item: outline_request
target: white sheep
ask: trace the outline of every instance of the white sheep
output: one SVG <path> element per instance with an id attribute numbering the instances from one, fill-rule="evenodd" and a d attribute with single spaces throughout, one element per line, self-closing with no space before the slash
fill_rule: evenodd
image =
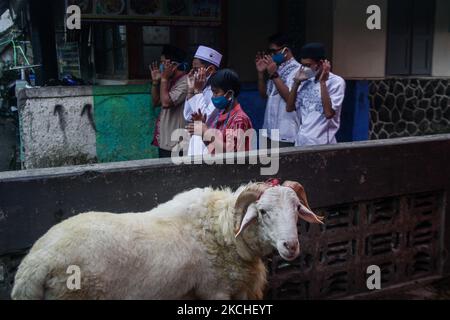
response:
<path id="1" fill-rule="evenodd" d="M 273 186 L 262 183 L 254 183 L 241 187 L 234 193 L 229 190 L 196 189 L 177 195 L 173 200 L 145 213 L 116 214 L 93 212 L 78 215 L 55 226 L 37 241 L 18 269 L 12 294 L 12 299 L 147 299 L 151 300 L 180 299 L 262 299 L 266 281 L 266 268 L 261 258 L 272 253 L 275 247 L 283 258 L 290 261 L 296 259 L 299 254 L 297 223 L 298 217 L 312 223 L 321 223 L 321 219 L 310 210 L 303 187 L 297 182 L 286 182 L 282 185 Z M 70 276 L 67 272 L 69 266 L 77 266 L 80 271 L 80 289 L 74 289 L 67 285 Z"/>

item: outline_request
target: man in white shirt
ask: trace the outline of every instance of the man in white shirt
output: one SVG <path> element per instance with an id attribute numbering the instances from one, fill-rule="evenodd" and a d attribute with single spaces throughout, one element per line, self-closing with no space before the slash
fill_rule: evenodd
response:
<path id="1" fill-rule="evenodd" d="M 298 131 L 299 124 L 299 120 L 295 113 L 290 113 L 286 111 L 286 104 L 293 81 L 295 75 L 301 66 L 295 59 L 292 52 L 289 47 L 289 41 L 288 37 L 282 34 L 277 34 L 269 37 L 269 55 L 258 53 L 256 59 L 256 67 L 258 74 L 258 89 L 262 97 L 267 100 L 263 129 L 267 129 L 269 141 L 269 149 L 272 140 L 277 140 L 281 148 L 294 146 L 295 138 Z M 275 135 L 273 130 L 279 130 L 279 135 Z"/>
<path id="2" fill-rule="evenodd" d="M 286 108 L 287 111 L 295 114 L 296 110 L 301 122 L 295 141 L 295 146 L 323 145 L 330 144 L 336 144 L 336 134 L 340 127 L 340 120 L 343 101 L 345 96 L 346 84 L 344 79 L 330 72 L 331 68 L 330 62 L 326 60 L 325 51 L 323 44 L 317 43 L 312 43 L 304 46 L 301 51 L 301 60 L 302 66 L 295 76 L 293 86 L 291 90 Z"/>
<path id="3" fill-rule="evenodd" d="M 206 116 L 207 118 L 206 124 L 212 127 L 219 115 L 219 111 L 214 106 L 211 100 L 213 95 L 211 87 L 208 83 L 210 77 L 216 73 L 220 66 L 223 55 L 213 49 L 200 45 L 193 59 L 192 69 L 188 76 L 188 93 L 184 107 L 184 116 L 186 121 L 191 122 L 193 121 L 192 116 L 200 112 L 201 114 Z M 193 136 L 190 140 L 188 154 L 190 156 L 204 154 L 205 146 L 201 138 L 197 136 Z"/>

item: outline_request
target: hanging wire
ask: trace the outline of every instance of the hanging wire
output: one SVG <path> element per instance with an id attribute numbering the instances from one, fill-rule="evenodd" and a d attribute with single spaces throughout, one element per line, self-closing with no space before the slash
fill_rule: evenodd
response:
<path id="1" fill-rule="evenodd" d="M 29 61 L 26 56 L 26 55 L 23 50 L 21 46 L 19 44 L 18 48 L 19 48 L 22 55 L 27 65 L 29 66 L 31 65 Z M 32 72 L 35 73 L 34 68 L 31 68 Z"/>
<path id="2" fill-rule="evenodd" d="M 31 65 L 21 45 L 16 43 L 16 41 L 12 38 L 7 40 L 0 43 L 0 46 L 11 44 L 13 49 L 13 57 L 14 67 L 18 67 L 18 52 L 27 64 L 24 66 L 31 66 Z M 35 73 L 35 69 L 31 67 L 32 72 Z"/>
<path id="3" fill-rule="evenodd" d="M 14 67 L 17 67 L 17 50 L 16 45 L 14 40 L 12 39 L 11 41 L 12 43 L 14 55 Z"/>

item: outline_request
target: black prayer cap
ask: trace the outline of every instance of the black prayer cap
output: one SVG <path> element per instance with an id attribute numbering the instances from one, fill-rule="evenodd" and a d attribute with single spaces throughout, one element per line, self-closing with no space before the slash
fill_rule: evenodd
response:
<path id="1" fill-rule="evenodd" d="M 326 58 L 325 50 L 325 46 L 321 43 L 309 43 L 302 47 L 300 54 L 301 59 L 305 59 L 322 60 Z"/>

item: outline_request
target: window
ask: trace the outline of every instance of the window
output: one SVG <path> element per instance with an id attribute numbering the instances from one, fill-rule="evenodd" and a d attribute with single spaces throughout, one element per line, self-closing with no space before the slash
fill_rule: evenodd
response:
<path id="1" fill-rule="evenodd" d="M 220 48 L 219 33 L 217 28 L 205 28 L 187 27 L 183 28 L 173 27 L 165 27 L 143 26 L 142 30 L 143 64 L 142 69 L 147 70 L 150 63 L 154 61 L 159 61 L 164 44 L 172 44 L 186 50 L 188 55 L 189 60 L 193 57 L 199 45 L 203 45 L 215 48 Z"/>
<path id="2" fill-rule="evenodd" d="M 128 36 L 129 68 L 129 79 L 144 79 L 148 80 L 150 76 L 149 67 L 150 63 L 154 61 L 160 61 L 163 45 L 170 44 L 181 48 L 187 51 L 189 64 L 199 44 L 212 47 L 221 50 L 220 28 L 210 27 L 185 27 L 163 26 L 149 26 L 136 24 L 134 25 L 128 25 L 127 29 Z"/>
<path id="3" fill-rule="evenodd" d="M 128 73 L 127 52 L 127 45 L 126 28 L 124 25 L 102 24 L 96 24 L 94 27 L 95 55 L 95 65 L 97 76 L 101 78 L 123 79 L 127 78 Z"/>
<path id="4" fill-rule="evenodd" d="M 224 22 L 226 18 L 226 0 L 122 0 L 118 1 L 80 0 L 66 0 L 66 5 L 77 4 L 82 10 L 82 21 L 90 25 L 89 33 L 83 33 L 86 28 L 82 30 L 83 41 L 80 46 L 81 73 L 87 78 L 96 78 L 88 71 L 94 69 L 98 79 L 141 80 L 149 81 L 150 74 L 148 66 L 151 62 L 160 60 L 160 56 L 163 45 L 170 44 L 187 50 L 191 58 L 196 49 L 198 44 L 208 45 L 222 51 L 226 51 L 227 27 Z"/>
<path id="5" fill-rule="evenodd" d="M 189 34 L 188 53 L 192 56 L 194 55 L 199 45 L 203 45 L 218 49 L 220 49 L 220 30 L 217 28 L 201 28 L 191 27 L 187 29 L 189 30 Z"/>
<path id="6" fill-rule="evenodd" d="M 143 64 L 142 69 L 147 70 L 149 65 L 154 61 L 160 61 L 161 52 L 164 44 L 170 44 L 170 27 L 163 27 L 143 26 L 142 29 L 143 51 Z"/>
<path id="7" fill-rule="evenodd" d="M 396 0 L 389 1 L 388 24 L 387 72 L 388 75 L 431 75 L 432 61 L 432 50 L 434 30 L 435 1 L 431 0 Z"/>

